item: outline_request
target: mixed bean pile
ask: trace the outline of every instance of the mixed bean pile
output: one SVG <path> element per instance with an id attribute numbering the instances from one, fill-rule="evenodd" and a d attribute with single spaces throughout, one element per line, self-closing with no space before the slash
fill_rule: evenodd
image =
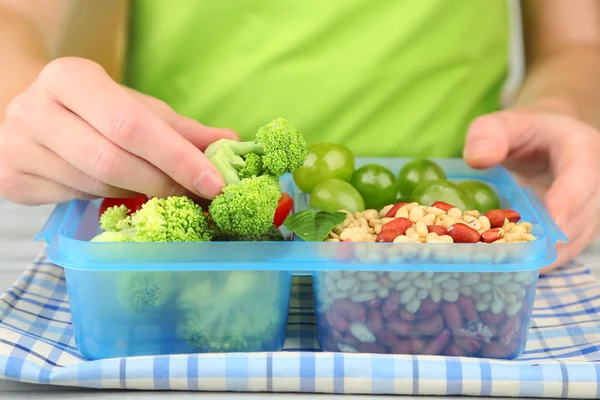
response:
<path id="1" fill-rule="evenodd" d="M 330 271 L 318 273 L 315 279 L 315 290 L 317 297 L 317 317 L 321 347 L 326 351 L 463 356 L 479 356 L 495 358 L 511 358 L 522 352 L 528 330 L 529 316 L 537 281 L 538 270 L 517 272 L 498 272 Z M 532 223 L 521 221 L 521 216 L 516 211 L 494 209 L 481 214 L 477 210 L 464 211 L 440 201 L 428 207 L 414 202 L 389 205 L 378 211 L 373 209 L 347 214 L 345 221 L 331 232 L 327 241 L 338 242 L 447 243 L 514 243 L 535 241 Z M 404 246 L 391 246 L 399 254 Z"/>

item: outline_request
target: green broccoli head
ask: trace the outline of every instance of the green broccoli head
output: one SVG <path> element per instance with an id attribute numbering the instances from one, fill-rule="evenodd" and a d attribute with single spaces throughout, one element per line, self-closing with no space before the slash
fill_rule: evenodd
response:
<path id="1" fill-rule="evenodd" d="M 212 220 L 222 234 L 234 240 L 258 240 L 271 229 L 275 212 L 281 195 L 281 191 L 278 180 L 268 175 L 261 176 L 243 179 L 239 184 L 226 186 L 221 194 L 214 199 L 209 207 L 209 212 Z"/>
<path id="2" fill-rule="evenodd" d="M 105 232 L 93 238 L 93 242 L 206 242 L 212 240 L 212 232 L 208 225 L 207 218 L 201 207 L 185 196 L 172 196 L 165 199 L 159 198 L 153 198 L 144 204 L 141 209 L 128 217 L 124 208 L 116 207 L 107 210 L 100 218 L 101 227 Z"/>
<path id="3" fill-rule="evenodd" d="M 237 184 L 244 178 L 266 174 L 279 177 L 302 166 L 307 156 L 307 145 L 303 135 L 286 120 L 282 118 L 278 118 L 258 130 L 254 141 L 239 142 L 231 139 L 220 139 L 207 147 L 205 154 L 222 174 L 226 185 Z"/>
<path id="4" fill-rule="evenodd" d="M 126 309 L 133 311 L 149 311 L 161 308 L 166 304 L 175 292 L 175 284 L 171 273 L 165 272 L 120 272 L 118 276 L 118 290 L 117 295 L 121 305 Z"/>

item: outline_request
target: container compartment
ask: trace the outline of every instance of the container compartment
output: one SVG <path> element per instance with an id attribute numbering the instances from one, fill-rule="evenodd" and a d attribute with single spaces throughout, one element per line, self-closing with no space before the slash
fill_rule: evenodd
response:
<path id="1" fill-rule="evenodd" d="M 538 270 L 514 272 L 492 272 L 374 271 L 338 271 L 318 272 L 314 279 L 314 289 L 316 298 L 318 339 L 324 351 L 462 356 L 513 359 L 525 349 L 538 276 Z"/>
<path id="2" fill-rule="evenodd" d="M 278 351 L 282 349 L 285 339 L 290 292 L 291 274 L 287 272 L 261 271 L 110 271 L 104 272 L 66 269 L 66 279 L 77 346 L 83 355 L 91 359 L 146 355 L 219 352 L 245 352 Z"/>

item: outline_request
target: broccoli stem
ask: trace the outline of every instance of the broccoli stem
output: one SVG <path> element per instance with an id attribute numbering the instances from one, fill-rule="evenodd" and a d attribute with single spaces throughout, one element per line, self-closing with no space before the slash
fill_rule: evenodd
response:
<path id="1" fill-rule="evenodd" d="M 246 165 L 242 156 L 249 154 L 255 154 L 260 155 L 264 154 L 264 150 L 261 144 L 253 141 L 239 142 L 227 139 L 220 139 L 207 147 L 205 154 L 217 168 L 220 172 L 226 185 L 237 184 L 240 182 L 239 171 Z"/>

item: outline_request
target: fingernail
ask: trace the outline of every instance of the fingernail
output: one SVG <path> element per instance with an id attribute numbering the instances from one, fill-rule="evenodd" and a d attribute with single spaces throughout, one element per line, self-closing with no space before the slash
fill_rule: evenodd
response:
<path id="1" fill-rule="evenodd" d="M 222 178 L 217 174 L 211 170 L 207 170 L 202 172 L 198 178 L 195 183 L 195 187 L 198 193 L 202 196 L 206 198 L 212 199 L 221 193 L 224 186 L 224 182 Z"/>

